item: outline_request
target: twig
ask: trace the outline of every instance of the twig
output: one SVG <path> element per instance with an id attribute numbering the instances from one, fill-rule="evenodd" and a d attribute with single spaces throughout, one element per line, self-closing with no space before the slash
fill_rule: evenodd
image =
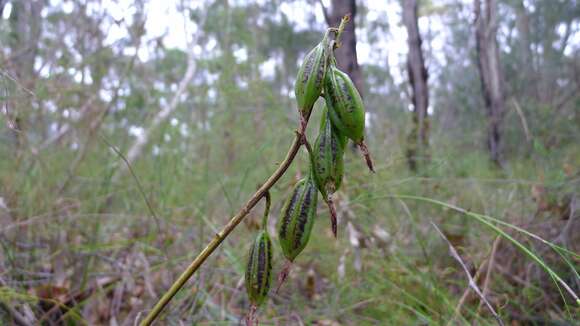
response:
<path id="1" fill-rule="evenodd" d="M 486 298 L 478 287 L 465 264 L 452 244 L 438 227 L 435 223 L 431 222 L 432 225 L 448 245 L 450 253 L 455 260 L 461 265 L 468 278 L 468 284 L 481 299 L 486 305 L 496 320 L 499 326 L 504 326 L 503 322 L 492 306 Z"/>
<path id="2" fill-rule="evenodd" d="M 131 175 L 132 175 L 143 198 L 148 208 L 150 213 L 154 220 L 156 224 L 158 232 L 161 232 L 161 228 L 159 220 L 147 196 L 144 191 L 139 179 L 135 173 L 130 163 L 124 155 L 120 151 L 117 147 L 108 142 L 106 138 L 102 135 L 99 135 L 102 141 L 106 143 L 124 162 Z"/>
<path id="3" fill-rule="evenodd" d="M 7 304 L 3 302 L 0 301 L 0 307 L 6 311 L 8 315 L 12 318 L 15 324 L 21 326 L 27 326 L 32 325 L 26 319 L 23 315 L 21 315 L 18 311 Z"/>
<path id="4" fill-rule="evenodd" d="M 498 236 L 492 245 L 492 249 L 488 259 L 487 257 L 485 261 L 484 261 L 478 269 L 473 278 L 477 282 L 484 268 L 487 268 L 486 277 L 483 293 L 485 296 L 487 288 L 487 283 L 489 280 L 489 272 L 493 266 L 493 261 L 495 258 L 495 253 L 497 249 L 497 246 L 501 237 Z M 449 321 L 446 325 L 453 325 L 455 321 L 459 315 L 462 307 L 467 299 L 470 292 L 468 287 L 464 292 L 455 308 L 454 315 Z"/>
<path id="5" fill-rule="evenodd" d="M 532 137 L 527 124 L 527 121 L 519 104 L 515 98 L 513 98 L 512 101 L 514 107 L 521 121 L 523 127 L 527 142 L 531 142 L 532 141 Z"/>
<path id="6" fill-rule="evenodd" d="M 486 272 L 485 280 L 484 281 L 482 294 L 485 295 L 483 296 L 487 295 L 491 273 L 494 267 L 495 257 L 501 238 L 500 236 L 497 236 L 492 246 L 492 251 L 490 257 L 488 261 L 488 266 Z M 482 306 L 482 305 L 481 301 L 480 303 L 477 310 L 479 312 Z"/>
<path id="7" fill-rule="evenodd" d="M 328 11 L 324 4 L 322 0 L 319 0 L 325 20 L 328 25 L 331 25 L 331 19 L 329 15 Z"/>
<path id="8" fill-rule="evenodd" d="M 20 88 L 30 95 L 31 96 L 36 100 L 37 98 L 36 94 L 31 90 L 20 83 L 16 78 L 12 76 L 7 72 L 1 69 L 0 70 L 0 74 L 4 75 L 5 77 L 13 82 Z"/>

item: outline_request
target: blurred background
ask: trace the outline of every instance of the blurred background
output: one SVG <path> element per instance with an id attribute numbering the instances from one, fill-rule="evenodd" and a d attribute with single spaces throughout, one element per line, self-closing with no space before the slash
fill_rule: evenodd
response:
<path id="1" fill-rule="evenodd" d="M 0 319 L 2 325 L 132 325 L 145 314 L 199 252 L 282 161 L 298 124 L 294 93 L 295 76 L 305 54 L 319 42 L 328 26 L 336 26 L 346 13 L 352 17 L 336 55 L 340 67 L 350 75 L 365 100 L 367 141 L 378 173 L 369 173 L 356 148 L 348 146 L 344 182 L 335 199 L 339 217 L 338 241 L 331 236 L 326 206 L 321 203 L 311 242 L 295 262 L 287 284 L 258 310 L 259 322 L 266 325 L 382 325 L 495 324 L 494 316 L 469 286 L 464 269 L 448 249 L 451 244 L 498 316 L 511 325 L 571 325 L 578 322 L 579 309 L 572 296 L 557 285 L 543 267 L 482 221 L 453 207 L 499 219 L 498 227 L 526 247 L 564 280 L 575 294 L 579 292 L 580 212 L 580 4 L 575 0 L 295 0 L 199 0 L 0 0 Z M 263 203 L 259 203 L 163 312 L 159 325 L 234 325 L 242 323 L 249 306 L 243 282 L 247 252 L 260 225 Z M 272 190 L 273 203 L 268 229 L 274 235 L 281 206 L 294 183 L 308 171 L 308 156 L 302 149 L 291 168 Z M 314 142 L 323 101 L 318 101 L 307 135 Z M 274 274 L 285 262 L 275 238 Z M 556 252 L 537 237 L 569 250 Z M 514 226 L 531 232 L 535 238 L 516 230 Z"/>

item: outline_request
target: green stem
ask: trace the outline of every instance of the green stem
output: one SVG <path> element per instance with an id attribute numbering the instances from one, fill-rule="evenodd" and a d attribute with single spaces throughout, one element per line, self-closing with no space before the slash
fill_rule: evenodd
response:
<path id="1" fill-rule="evenodd" d="M 342 34 L 343 33 L 347 23 L 350 21 L 350 15 L 348 14 L 343 17 L 336 33 L 335 42 L 336 40 L 335 47 L 335 48 L 340 46 L 340 38 Z"/>
<path id="2" fill-rule="evenodd" d="M 268 218 L 271 205 L 271 199 L 270 192 L 267 190 L 264 195 L 266 201 L 264 213 L 262 221 L 262 228 L 265 230 L 267 230 Z"/>

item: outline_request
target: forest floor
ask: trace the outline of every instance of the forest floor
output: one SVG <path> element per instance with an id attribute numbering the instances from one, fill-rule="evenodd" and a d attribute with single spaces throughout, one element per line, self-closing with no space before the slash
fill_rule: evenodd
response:
<path id="1" fill-rule="evenodd" d="M 293 265 L 288 282 L 258 310 L 259 322 L 265 325 L 379 325 L 496 324 L 486 304 L 470 289 L 463 265 L 473 277 L 476 285 L 502 320 L 511 325 L 548 324 L 570 325 L 578 321 L 579 308 L 567 291 L 551 277 L 546 267 L 560 277 L 576 293 L 580 292 L 578 273 L 580 245 L 579 199 L 580 171 L 580 150 L 577 146 L 555 149 L 544 156 L 533 152 L 525 158 L 511 159 L 501 170 L 489 164 L 485 151 L 437 148 L 420 174 L 410 173 L 402 156 L 371 146 L 377 165 L 377 175 L 368 174 L 358 154 L 349 150 L 343 188 L 335 195 L 340 220 L 338 241 L 332 237 L 326 206 L 321 203 L 311 242 Z M 281 158 L 285 140 L 238 157 L 234 166 L 216 166 L 202 158 L 193 167 L 178 155 L 137 164 L 134 174 L 112 183 L 110 176 L 121 160 L 101 142 L 69 179 L 69 170 L 58 168 L 73 160 L 72 153 L 48 152 L 0 163 L 1 196 L 0 200 L 1 250 L 0 297 L 3 325 L 22 319 L 56 325 L 65 320 L 73 324 L 133 325 L 149 309 L 265 177 L 276 168 L 271 158 Z M 261 202 L 166 308 L 161 324 L 240 324 L 249 307 L 244 285 L 246 255 L 261 219 Z M 302 157 L 273 190 L 274 203 L 268 228 L 273 236 L 283 199 L 299 176 Z M 274 271 L 275 275 L 285 263 L 275 236 Z M 538 238 L 568 249 L 555 250 Z M 529 248 L 531 255 L 521 250 L 515 242 Z M 458 253 L 451 255 L 450 246 Z"/>

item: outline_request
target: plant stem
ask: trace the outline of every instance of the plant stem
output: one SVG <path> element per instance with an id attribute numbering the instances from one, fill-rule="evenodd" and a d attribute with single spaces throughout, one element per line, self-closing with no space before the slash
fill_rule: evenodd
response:
<path id="1" fill-rule="evenodd" d="M 278 168 L 256 192 L 252 196 L 240 210 L 236 215 L 232 217 L 219 233 L 217 233 L 207 246 L 202 251 L 164 294 L 155 305 L 140 324 L 140 326 L 146 326 L 151 325 L 168 303 L 207 259 L 236 227 L 258 202 L 269 190 L 285 173 L 293 161 L 300 147 L 304 144 L 311 150 L 306 138 L 305 131 L 310 115 L 310 112 L 305 116 L 300 115 L 300 125 L 293 142 L 285 158 Z M 347 24 L 350 18 L 348 15 L 343 17 L 337 31 L 335 41 L 338 42 L 346 24 Z"/>
<path id="2" fill-rule="evenodd" d="M 271 198 L 270 193 L 267 189 L 264 195 L 265 199 L 266 200 L 264 213 L 262 221 L 262 225 L 261 227 L 265 230 L 267 230 L 268 219 L 271 205 Z"/>
<path id="3" fill-rule="evenodd" d="M 193 261 L 161 298 L 140 324 L 142 326 L 151 325 L 168 303 L 205 261 L 217 248 L 243 219 L 258 202 L 269 190 L 285 173 L 293 161 L 298 151 L 302 144 L 301 136 L 297 134 L 285 158 L 278 168 L 256 192 L 252 196 L 240 210 L 236 215 L 232 217 L 219 233 L 217 233 L 211 241 Z"/>
<path id="4" fill-rule="evenodd" d="M 335 39 L 336 43 L 335 44 L 335 48 L 338 47 L 340 47 L 340 40 L 342 33 L 343 33 L 347 23 L 350 21 L 350 14 L 348 14 L 343 17 L 337 30 Z"/>

